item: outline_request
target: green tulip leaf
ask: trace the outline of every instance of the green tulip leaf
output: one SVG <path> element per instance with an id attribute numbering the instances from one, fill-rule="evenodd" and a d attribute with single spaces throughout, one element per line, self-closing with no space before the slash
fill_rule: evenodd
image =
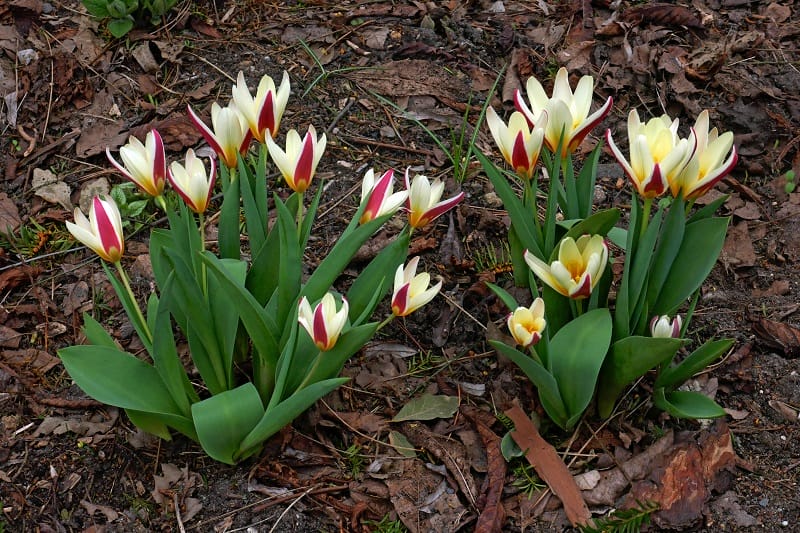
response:
<path id="1" fill-rule="evenodd" d="M 242 442 L 237 456 L 237 460 L 250 455 L 261 446 L 264 441 L 290 423 L 319 399 L 348 381 L 348 378 L 335 378 L 314 383 L 291 395 L 265 412 L 259 422 L 245 438 Z"/>
<path id="2" fill-rule="evenodd" d="M 70 376 L 85 393 L 99 402 L 122 408 L 181 417 L 181 413 L 164 384 L 155 367 L 121 350 L 105 346 L 93 346 L 81 345 L 60 349 L 58 354 Z"/>
<path id="3" fill-rule="evenodd" d="M 563 326 L 555 336 L 551 338 L 549 346 L 549 357 L 553 376 L 556 381 L 568 415 L 567 429 L 571 428 L 577 421 L 591 401 L 600 371 L 610 344 L 612 332 L 612 319 L 607 307 L 590 311 L 574 319 Z"/>
<path id="4" fill-rule="evenodd" d="M 652 315 L 673 315 L 678 308 L 689 298 L 706 279 L 718 258 L 723 246 L 729 218 L 705 218 L 687 225 L 680 249 L 673 263 L 676 267 L 671 269 L 664 283 L 660 294 L 652 310 Z"/>
<path id="5" fill-rule="evenodd" d="M 485 282 L 486 286 L 494 292 L 496 296 L 498 296 L 504 304 L 509 310 L 511 312 L 515 311 L 519 306 L 514 297 L 504 289 L 493 283 L 489 282 Z"/>
<path id="6" fill-rule="evenodd" d="M 685 208 L 685 201 L 679 198 L 674 200 L 663 222 L 656 247 L 652 258 L 647 291 L 647 304 L 651 308 L 659 295 L 670 272 L 675 267 L 681 269 L 682 265 L 676 265 L 674 262 L 682 243 L 686 227 Z"/>
<path id="7" fill-rule="evenodd" d="M 576 240 L 583 235 L 600 235 L 605 237 L 608 233 L 616 224 L 620 216 L 620 210 L 615 208 L 600 211 L 578 222 L 571 227 L 564 237 L 570 237 Z M 550 257 L 551 261 L 557 259 L 558 250 L 557 246 Z"/>
<path id="8" fill-rule="evenodd" d="M 89 342 L 93 345 L 103 346 L 114 349 L 119 350 L 119 347 L 116 342 L 106 330 L 102 327 L 103 326 L 88 314 L 85 312 L 83 316 L 84 320 L 83 332 Z"/>
<path id="9" fill-rule="evenodd" d="M 192 413 L 200 444 L 208 455 L 214 459 L 227 464 L 236 464 L 236 454 L 242 441 L 263 417 L 264 409 L 258 392 L 252 383 L 246 383 L 234 389 L 218 394 L 192 405 Z"/>
<path id="10" fill-rule="evenodd" d="M 406 261 L 410 239 L 410 231 L 404 230 L 390 243 L 380 251 L 372 261 L 364 268 L 348 290 L 346 297 L 349 304 L 349 317 L 353 325 L 358 325 L 369 319 L 378 303 L 391 289 L 396 269 Z"/>
<path id="11" fill-rule="evenodd" d="M 409 400 L 400 410 L 391 421 L 394 422 L 427 420 L 431 420 L 441 418 L 447 419 L 452 417 L 458 409 L 459 405 L 459 398 L 451 396 L 425 394 L 419 397 Z"/>
<path id="12" fill-rule="evenodd" d="M 141 411 L 137 411 L 132 409 L 126 409 L 125 412 L 132 423 L 137 427 L 146 432 L 156 436 L 166 441 L 171 441 L 172 437 L 167 425 L 158 415 Z"/>
<path id="13" fill-rule="evenodd" d="M 342 235 L 325 258 L 317 267 L 309 278 L 302 290 L 300 296 L 307 296 L 310 301 L 317 301 L 321 299 L 348 265 L 353 257 L 360 248 L 393 214 L 387 214 L 360 225 L 353 230 L 346 236 Z"/>
<path id="14" fill-rule="evenodd" d="M 677 391 L 667 392 L 662 388 L 657 388 L 654 393 L 654 405 L 673 416 L 677 418 L 700 419 L 705 419 L 721 417 L 726 414 L 723 408 L 710 398 L 698 392 L 690 391 Z"/>
<path id="15" fill-rule="evenodd" d="M 537 233 L 531 212 L 527 210 L 504 176 L 500 173 L 492 162 L 480 152 L 476 152 L 475 156 L 480 161 L 487 176 L 492 183 L 495 191 L 502 201 L 504 206 L 510 217 L 512 226 L 522 246 L 523 250 L 528 249 L 538 257 L 543 258 L 543 253 L 539 241 L 536 237 Z"/>
<path id="16" fill-rule="evenodd" d="M 498 341 L 489 341 L 490 345 L 500 353 L 513 361 L 533 383 L 537 388 L 541 403 L 550 418 L 561 427 L 565 428 L 568 419 L 567 410 L 559 390 L 559 385 L 553 375 L 548 372 L 544 367 L 528 355 Z"/>
<path id="17" fill-rule="evenodd" d="M 133 28 L 134 23 L 133 19 L 129 14 L 127 17 L 118 19 L 113 19 L 108 22 L 108 29 L 111 34 L 116 38 L 120 38 L 124 36 Z"/>
<path id="18" fill-rule="evenodd" d="M 661 372 L 655 382 L 655 387 L 660 387 L 670 390 L 679 386 L 694 375 L 704 369 L 710 364 L 728 351 L 733 344 L 734 339 L 720 339 L 722 340 L 709 341 L 700 346 L 676 366 L 669 367 Z"/>
<path id="19" fill-rule="evenodd" d="M 227 294 L 230 301 L 235 305 L 239 315 L 260 357 L 267 361 L 270 367 L 274 369 L 280 351 L 277 339 L 281 333 L 269 313 L 260 305 L 249 291 L 234 277 L 230 274 L 222 261 L 207 251 L 202 257 L 204 262 L 208 265 L 210 272 L 214 274 Z"/>
<path id="20" fill-rule="evenodd" d="M 681 339 L 632 336 L 619 340 L 612 345 L 608 356 L 602 367 L 598 381 L 597 404 L 598 414 L 603 418 L 610 416 L 617 399 L 626 387 L 647 372 L 671 360 L 682 344 Z"/>

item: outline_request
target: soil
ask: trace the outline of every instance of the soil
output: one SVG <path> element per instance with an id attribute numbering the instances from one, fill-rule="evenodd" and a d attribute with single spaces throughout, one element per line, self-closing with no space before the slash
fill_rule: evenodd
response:
<path id="1" fill-rule="evenodd" d="M 724 425 L 672 419 L 650 406 L 648 377 L 631 389 L 608 425 L 589 416 L 572 435 L 542 426 L 541 430 L 577 475 L 604 471 L 665 446 L 633 484 L 625 482 L 609 503 L 590 506 L 597 517 L 668 485 L 664 474 L 678 472 L 669 461 L 697 453 L 697 463 L 685 462 L 681 476 L 700 475 L 697 491 L 679 494 L 680 504 L 653 514 L 651 528 L 705 531 L 792 531 L 800 524 L 800 373 L 800 277 L 800 192 L 793 192 L 787 170 L 800 175 L 800 21 L 795 3 L 737 0 L 667 3 L 613 2 L 306 2 L 179 2 L 160 25 L 136 27 L 125 39 L 115 39 L 75 1 L 11 0 L 0 7 L 0 88 L 4 97 L 0 205 L 0 407 L 0 531 L 401 531 L 398 519 L 411 531 L 475 530 L 495 467 L 492 444 L 506 432 L 493 415 L 517 403 L 530 413 L 536 411 L 535 390 L 516 368 L 498 359 L 485 340 L 499 335 L 505 310 L 485 290 L 486 279 L 512 288 L 502 256 L 507 220 L 480 167 L 472 161 L 461 184 L 446 153 L 462 135 L 470 136 L 486 97 L 498 111 L 512 109 L 510 94 L 531 75 L 547 83 L 562 64 L 575 80 L 585 73 L 596 77 L 595 106 L 612 95 L 615 108 L 602 124 L 621 140 L 630 108 L 650 117 L 667 112 L 688 129 L 701 109 L 711 109 L 712 125 L 735 134 L 741 162 L 714 194 L 730 195 L 721 211 L 732 219 L 723 254 L 704 287 L 691 337 L 732 337 L 736 342 L 730 354 L 690 382 L 728 409 Z M 81 342 L 81 313 L 93 312 L 125 347 L 135 351 L 137 342 L 95 256 L 71 240 L 62 223 L 91 191 L 121 183 L 102 153 L 155 126 L 164 135 L 172 160 L 202 140 L 184 115 L 187 103 L 206 115 L 213 99 L 225 103 L 239 70 L 253 87 L 262 75 L 290 74 L 292 93 L 282 128 L 316 127 L 330 139 L 318 172 L 326 187 L 307 261 L 317 263 L 357 207 L 360 179 L 367 167 L 406 169 L 445 179 L 449 193 L 460 187 L 467 196 L 456 212 L 414 238 L 412 254 L 422 254 L 426 269 L 444 277 L 444 298 L 388 329 L 344 368 L 352 382 L 329 396 L 270 441 L 261 455 L 232 468 L 212 461 L 190 440 L 158 441 L 138 432 L 122 413 L 90 400 L 72 383 L 55 354 L 59 348 Z M 541 490 L 531 499 L 518 488 L 519 468 L 509 468 L 502 478 L 502 531 L 562 530 L 569 527 L 557 500 Z M 151 204 L 131 218 L 125 262 L 143 299 L 151 287 L 146 257 L 149 229 L 162 223 Z M 462 407 L 454 418 L 423 423 L 388 423 L 404 404 L 424 392 L 460 396 Z M 626 206 L 631 196 L 622 172 L 607 151 L 602 157 L 597 204 Z M 402 459 L 390 445 L 391 431 L 401 431 L 420 452 L 417 459 Z M 482 127 L 475 140 L 478 150 L 497 155 L 489 133 Z M 397 228 L 375 237 L 383 243 Z M 435 143 L 418 122 L 443 141 Z"/>

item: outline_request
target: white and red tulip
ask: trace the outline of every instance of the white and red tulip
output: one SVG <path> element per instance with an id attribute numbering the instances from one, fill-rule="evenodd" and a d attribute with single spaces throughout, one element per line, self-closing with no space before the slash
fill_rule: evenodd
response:
<path id="1" fill-rule="evenodd" d="M 359 222 L 363 224 L 385 214 L 396 212 L 408 198 L 408 191 L 404 190 L 393 193 L 394 170 L 390 169 L 383 173 L 376 181 L 373 169 L 370 168 L 366 173 L 362 182 L 362 204 L 366 204 Z"/>
<path id="2" fill-rule="evenodd" d="M 415 228 L 423 227 L 457 205 L 464 197 L 463 191 L 455 196 L 440 202 L 444 190 L 444 183 L 437 178 L 432 184 L 427 176 L 417 174 L 411 182 L 408 168 L 405 173 L 405 185 L 409 193 L 406 203 L 409 225 Z"/>
<path id="3" fill-rule="evenodd" d="M 252 135 L 257 141 L 264 143 L 266 138 L 276 136 L 290 93 L 290 83 L 288 75 L 285 71 L 280 85 L 277 89 L 273 80 L 268 74 L 262 77 L 258 86 L 255 97 L 250 92 L 245 81 L 244 74 L 240 71 L 237 78 L 237 82 L 232 89 L 232 100 L 244 118 Z"/>
<path id="4" fill-rule="evenodd" d="M 692 130 L 696 139 L 697 145 L 694 153 L 689 161 L 677 177 L 670 182 L 670 188 L 673 195 L 677 197 L 679 193 L 683 193 L 684 198 L 695 199 L 704 195 L 734 168 L 738 160 L 737 148 L 733 145 L 734 137 L 732 132 L 726 132 L 720 135 L 715 127 L 709 131 L 709 110 L 704 110 L 698 117 Z"/>
<path id="5" fill-rule="evenodd" d="M 663 315 L 661 316 L 654 316 L 650 323 L 650 329 L 652 337 L 659 338 L 680 338 L 681 329 L 682 327 L 682 318 L 678 315 L 671 321 L 667 315 Z"/>
<path id="6" fill-rule="evenodd" d="M 342 299 L 342 306 L 337 312 L 335 297 L 330 293 L 326 293 L 320 302 L 312 309 L 306 297 L 302 298 L 299 304 L 298 321 L 306 330 L 318 348 L 322 351 L 328 351 L 334 347 L 347 321 L 349 306 L 346 300 Z"/>
<path id="7" fill-rule="evenodd" d="M 535 275 L 552 288 L 561 294 L 573 299 L 581 299 L 589 297 L 593 289 L 599 281 L 604 271 L 608 258 L 608 247 L 601 235 L 584 235 L 575 240 L 570 237 L 563 238 L 559 246 L 558 259 L 549 265 L 528 251 L 525 252 L 524 259 Z"/>
<path id="8" fill-rule="evenodd" d="M 211 109 L 211 117 L 212 127 L 210 128 L 203 122 L 190 106 L 187 106 L 190 118 L 201 134 L 223 163 L 230 169 L 236 167 L 238 162 L 238 154 L 245 153 L 250 144 L 251 134 L 243 116 L 236 106 L 232 104 L 223 108 L 214 102 Z"/>
<path id="9" fill-rule="evenodd" d="M 282 150 L 269 136 L 265 139 L 271 158 L 280 171 L 290 188 L 296 192 L 302 193 L 307 190 L 316 171 L 318 163 L 324 152 L 326 145 L 326 136 L 324 132 L 318 139 L 315 128 L 311 125 L 302 140 L 296 130 L 290 130 L 286 137 L 286 151 Z"/>
<path id="10" fill-rule="evenodd" d="M 555 154 L 560 142 L 562 157 L 574 152 L 588 134 L 611 110 L 613 100 L 610 96 L 601 107 L 590 115 L 594 85 L 593 77 L 586 75 L 581 78 L 574 93 L 569 84 L 567 69 L 563 67 L 556 73 L 552 97 L 548 97 L 539 81 L 533 77 L 527 80 L 526 91 L 530 107 L 524 100 L 520 91 L 516 91 L 514 99 L 517 110 L 525 115 L 531 127 L 540 126 L 537 123 L 546 112 L 545 142 L 549 150 Z"/>
<path id="11" fill-rule="evenodd" d="M 443 284 L 440 279 L 436 285 L 429 287 L 430 275 L 426 272 L 415 274 L 420 257 L 415 257 L 409 261 L 407 266 L 399 265 L 395 274 L 393 295 L 391 306 L 393 314 L 401 317 L 406 316 L 431 301 L 440 290 Z"/>
<path id="12" fill-rule="evenodd" d="M 185 158 L 185 164 L 182 165 L 178 162 L 174 162 L 170 165 L 168 176 L 171 185 L 184 201 L 190 209 L 199 214 L 205 212 L 212 197 L 216 176 L 216 165 L 212 159 L 210 166 L 210 171 L 207 175 L 205 164 L 196 155 L 193 149 L 188 149 Z"/>
<path id="13" fill-rule="evenodd" d="M 109 161 L 128 179 L 134 183 L 143 191 L 150 196 L 157 197 L 163 193 L 166 180 L 166 159 L 163 141 L 157 130 L 151 130 L 146 136 L 144 144 L 131 135 L 128 142 L 120 148 L 121 164 L 112 156 L 110 150 L 106 147 L 106 154 Z"/>
<path id="14" fill-rule="evenodd" d="M 124 240 L 121 217 L 118 207 L 110 197 L 94 197 L 90 208 L 88 220 L 79 207 L 74 210 L 74 223 L 67 221 L 65 226 L 75 238 L 92 250 L 103 259 L 111 263 L 119 262 L 124 252 Z"/>
<path id="15" fill-rule="evenodd" d="M 507 126 L 491 107 L 487 109 L 486 120 L 492 135 L 504 158 L 519 176 L 529 180 L 533 175 L 542 148 L 547 120 L 546 112 L 542 114 L 535 127 L 531 128 L 525 116 L 519 112 L 512 113 Z"/>
<path id="16" fill-rule="evenodd" d="M 546 326 L 545 313 L 545 305 L 543 299 L 537 297 L 533 302 L 529 308 L 520 306 L 509 315 L 507 319 L 507 325 L 510 332 L 518 345 L 527 348 L 538 343 Z"/>

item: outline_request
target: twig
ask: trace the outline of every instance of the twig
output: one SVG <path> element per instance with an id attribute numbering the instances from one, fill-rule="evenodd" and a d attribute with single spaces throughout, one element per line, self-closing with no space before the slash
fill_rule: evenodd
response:
<path id="1" fill-rule="evenodd" d="M 180 533 L 186 533 L 186 531 L 182 519 L 180 511 L 180 504 L 178 499 L 177 490 L 173 494 L 173 502 L 175 510 L 176 518 L 178 526 Z"/>
<path id="2" fill-rule="evenodd" d="M 269 533 L 275 532 L 275 529 L 281 521 L 283 517 L 287 514 L 289 510 L 303 498 L 311 492 L 315 487 L 310 487 L 302 494 L 298 497 L 288 506 L 286 508 L 281 514 L 278 518 L 273 526 L 269 531 Z"/>

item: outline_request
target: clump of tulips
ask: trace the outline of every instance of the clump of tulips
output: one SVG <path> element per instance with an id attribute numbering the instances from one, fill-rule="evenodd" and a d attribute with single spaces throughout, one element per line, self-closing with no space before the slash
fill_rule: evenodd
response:
<path id="1" fill-rule="evenodd" d="M 394 317 L 405 317 L 433 299 L 442 287 L 426 273 L 417 274 L 418 257 L 405 263 L 412 231 L 427 225 L 462 200 L 463 193 L 442 201 L 444 183 L 405 171 L 405 190 L 393 192 L 394 172 L 390 169 L 376 178 L 371 168 L 364 177 L 360 207 L 329 253 L 308 276 L 303 276 L 303 261 L 323 187 L 305 202 L 327 142 L 311 125 L 303 138 L 293 129 L 287 133 L 283 147 L 277 142 L 278 130 L 291 88 L 286 73 L 278 89 L 270 77 L 263 76 L 254 97 L 240 72 L 228 106 L 212 105 L 210 127 L 189 107 L 189 115 L 217 156 L 205 162 L 190 148 L 182 162 L 167 163 L 163 141 L 157 131 L 148 132 L 144 143 L 133 138 L 119 150 L 120 163 L 107 151 L 111 164 L 155 201 L 168 217 L 169 227 L 152 230 L 149 251 L 157 288 L 149 297 L 143 312 L 132 292 L 123 266 L 124 240 L 119 210 L 110 198 L 94 198 L 88 217 L 76 209 L 74 222 L 66 223 L 73 236 L 116 268 L 104 267 L 146 351 L 145 358 L 124 351 L 93 317 L 85 315 L 84 332 L 90 344 L 65 348 L 58 352 L 70 376 L 92 398 L 124 409 L 135 426 L 169 440 L 172 429 L 196 440 L 213 459 L 232 464 L 258 452 L 264 442 L 321 397 L 347 381 L 338 376 L 345 362 Z M 332 287 L 360 247 L 400 209 L 407 214 L 408 224 L 362 271 L 344 295 Z M 206 216 L 217 183 L 221 183 L 223 198 L 218 217 L 217 254 L 206 248 L 205 236 Z M 293 193 L 285 200 L 274 194 L 270 208 L 266 170 L 270 158 Z M 178 356 L 174 324 L 188 344 L 192 364 L 188 365 Z M 391 313 L 379 321 L 370 321 L 379 303 L 391 291 Z M 250 259 L 242 259 L 240 224 L 243 215 Z M 165 188 L 168 180 L 178 199 Z M 195 370 L 200 379 L 189 379 Z"/>
<path id="2" fill-rule="evenodd" d="M 694 203 L 732 170 L 738 159 L 732 133 L 709 129 L 709 113 L 703 110 L 686 137 L 680 136 L 678 120 L 665 115 L 642 122 L 636 109 L 628 117 L 628 157 L 617 147 L 609 130 L 606 134 L 607 144 L 633 186 L 628 228 L 618 228 L 619 209 L 593 210 L 596 173 L 601 148 L 599 143 L 576 174 L 572 155 L 590 131 L 611 111 L 612 98 L 590 115 L 594 82 L 590 76 L 582 77 L 573 93 L 564 67 L 556 74 L 552 96 L 548 96 L 539 81 L 532 77 L 526 84 L 527 100 L 517 90 L 514 110 L 506 124 L 491 107 L 486 113 L 489 129 L 523 194 L 517 196 L 508 179 L 487 157 L 477 154 L 511 218 L 509 237 L 516 285 L 530 287 L 534 301 L 530 308 L 520 307 L 511 295 L 496 284 L 490 286 L 512 311 L 507 320 L 516 348 L 493 340 L 491 345 L 514 361 L 536 385 L 542 405 L 549 417 L 564 429 L 572 428 L 595 399 L 598 414 L 608 418 L 624 388 L 650 370 L 657 370 L 653 404 L 677 417 L 708 418 L 724 415 L 722 408 L 702 394 L 678 389 L 688 379 L 730 349 L 732 340 L 708 341 L 677 363 L 676 355 L 687 343 L 686 332 L 702 285 L 721 252 L 729 219 L 714 216 L 724 197 L 696 210 Z M 610 240 L 625 252 L 621 279 L 612 280 Z M 537 165 L 541 159 L 546 191 L 540 191 Z M 543 221 L 540 217 L 539 192 L 546 196 Z M 616 299 L 609 299 L 611 285 L 616 283 Z M 685 309 L 685 320 L 676 314 Z"/>

